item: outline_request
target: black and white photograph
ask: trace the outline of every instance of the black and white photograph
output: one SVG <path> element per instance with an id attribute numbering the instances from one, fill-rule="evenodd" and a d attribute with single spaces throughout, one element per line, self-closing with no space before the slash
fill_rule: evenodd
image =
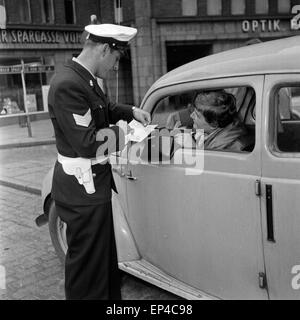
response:
<path id="1" fill-rule="evenodd" d="M 300 300 L 300 0 L 0 0 L 0 300 L 105 300 L 109 302 L 102 311 L 111 319 L 147 317 L 161 319 L 165 316 L 187 319 L 196 314 L 194 302 L 201 309 L 201 300 Z"/>

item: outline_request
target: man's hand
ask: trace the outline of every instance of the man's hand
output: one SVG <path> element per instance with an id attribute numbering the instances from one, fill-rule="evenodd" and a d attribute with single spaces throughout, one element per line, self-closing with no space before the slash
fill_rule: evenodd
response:
<path id="1" fill-rule="evenodd" d="M 150 113 L 139 108 L 135 107 L 133 111 L 133 115 L 135 119 L 136 120 L 143 124 L 145 126 L 149 125 L 151 122 L 151 117 Z"/>

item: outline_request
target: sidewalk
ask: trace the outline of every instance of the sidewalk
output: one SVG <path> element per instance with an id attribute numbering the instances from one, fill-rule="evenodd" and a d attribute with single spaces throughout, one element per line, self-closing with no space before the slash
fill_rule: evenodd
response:
<path id="1" fill-rule="evenodd" d="M 52 145 L 41 145 L 29 147 L 23 147 L 0 150 L 0 185 L 11 187 L 20 190 L 29 192 L 35 194 L 40 194 L 41 192 L 42 182 L 45 176 L 54 164 L 57 157 L 57 152 L 56 147 L 53 143 Z"/>
<path id="2" fill-rule="evenodd" d="M 6 186 L 36 194 L 40 194 L 43 180 L 48 171 L 51 169 L 56 159 L 57 155 L 53 128 L 50 120 L 41 120 L 32 122 L 32 133 L 33 137 L 28 137 L 27 127 L 22 128 L 17 125 L 4 126 L 0 128 L 0 185 Z"/>
<path id="3" fill-rule="evenodd" d="M 5 126 L 0 127 L 0 149 L 4 149 L 17 147 L 38 145 L 53 144 L 55 143 L 54 131 L 50 119 L 43 120 L 35 121 L 31 122 L 32 133 L 32 137 L 28 136 L 28 127 L 21 127 L 17 124 Z"/>

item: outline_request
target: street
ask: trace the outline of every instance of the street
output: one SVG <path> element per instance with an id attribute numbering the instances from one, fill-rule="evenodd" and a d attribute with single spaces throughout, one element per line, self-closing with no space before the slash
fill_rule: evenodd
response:
<path id="1" fill-rule="evenodd" d="M 42 210 L 41 199 L 39 195 L 5 186 L 0 186 L 0 261 L 1 271 L 5 270 L 5 288 L 0 285 L 0 300 L 64 300 L 64 269 L 57 257 L 51 242 L 47 225 L 37 227 L 34 220 Z M 21 186 L 22 183 L 33 190 L 40 188 L 43 177 L 51 166 L 55 158 L 55 145 L 50 145 L 4 150 L 0 150 L 1 180 L 10 181 L 12 185 Z M 123 274 L 122 281 L 122 296 L 124 300 L 173 300 L 179 298 L 131 276 Z"/>

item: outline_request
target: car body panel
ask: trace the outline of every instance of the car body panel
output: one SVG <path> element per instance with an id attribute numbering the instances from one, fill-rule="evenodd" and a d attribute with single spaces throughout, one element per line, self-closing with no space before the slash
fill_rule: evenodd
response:
<path id="1" fill-rule="evenodd" d="M 163 289 L 171 292 L 174 294 L 190 300 L 216 300 L 217 298 L 209 295 L 185 284 L 171 277 L 160 269 L 157 268 L 146 261 L 142 259 L 138 259 L 140 260 L 119 263 L 119 268 L 124 271 L 132 275 L 150 283 Z"/>
<path id="2" fill-rule="evenodd" d="M 262 189 L 263 193 L 262 200 L 262 215 L 264 247 L 265 254 L 266 272 L 268 278 L 270 299 L 300 299 L 299 280 L 297 280 L 297 275 L 300 270 L 300 182 L 300 153 L 278 153 L 270 147 L 272 139 L 269 133 L 272 131 L 267 121 L 271 116 L 273 107 L 272 96 L 274 88 L 278 85 L 291 85 L 297 83 L 300 87 L 300 71 L 299 74 L 273 75 L 266 76 L 266 93 L 264 99 L 263 119 L 266 119 L 263 128 L 263 137 L 265 142 L 262 149 Z M 275 242 L 268 241 L 267 231 L 265 189 L 266 185 L 272 186 L 273 196 L 273 214 L 274 234 Z"/>
<path id="3" fill-rule="evenodd" d="M 44 210 L 45 208 L 45 203 L 48 197 L 51 195 L 52 183 L 54 168 L 54 167 L 50 169 L 43 180 L 42 185 L 42 192 L 41 197 L 43 205 Z"/>
<path id="4" fill-rule="evenodd" d="M 112 199 L 113 214 L 114 226 L 115 233 L 117 249 L 118 259 L 119 262 L 139 260 L 140 258 L 134 239 L 132 235 L 123 210 L 116 194 L 113 194 Z"/>
<path id="5" fill-rule="evenodd" d="M 228 152 L 204 152 L 204 172 L 198 176 L 191 175 L 187 176 L 184 168 L 169 165 L 139 164 L 128 164 L 128 169 L 137 180 L 127 180 L 128 210 L 127 218 L 142 258 L 178 280 L 202 290 L 211 295 L 227 299 L 233 299 L 237 297 L 241 299 L 268 299 L 267 292 L 257 286 L 259 273 L 264 270 L 260 214 L 260 199 L 255 194 L 255 183 L 261 176 L 260 145 L 259 141 L 251 154 L 240 154 Z M 217 88 L 222 85 L 233 86 L 247 84 L 255 89 L 258 105 L 262 104 L 263 76 L 252 76 L 194 82 L 197 88 Z M 152 93 L 145 105 L 146 110 L 149 102 L 153 107 L 156 101 L 167 93 L 178 92 L 176 85 L 171 88 L 163 88 Z M 257 122 L 260 122 L 260 113 L 257 112 Z M 261 126 L 257 125 L 257 136 Z"/>

